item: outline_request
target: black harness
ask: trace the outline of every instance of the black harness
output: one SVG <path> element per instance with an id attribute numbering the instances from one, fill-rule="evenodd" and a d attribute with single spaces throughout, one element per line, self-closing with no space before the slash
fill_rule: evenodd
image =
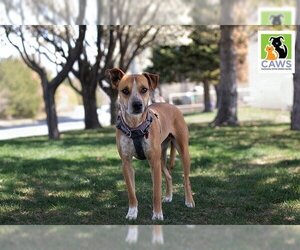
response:
<path id="1" fill-rule="evenodd" d="M 116 126 L 118 129 L 122 131 L 125 135 L 133 140 L 133 142 L 137 156 L 138 160 L 145 160 L 146 158 L 143 147 L 143 140 L 146 135 L 146 139 L 147 138 L 149 129 L 153 119 L 152 115 L 150 111 L 149 112 L 148 110 L 146 119 L 142 124 L 135 128 L 131 128 L 127 125 L 123 119 L 122 115 L 119 115 L 117 119 Z"/>

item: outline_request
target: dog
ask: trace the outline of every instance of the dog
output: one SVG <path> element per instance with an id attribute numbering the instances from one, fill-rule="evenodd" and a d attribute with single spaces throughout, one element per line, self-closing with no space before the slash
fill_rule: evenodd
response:
<path id="1" fill-rule="evenodd" d="M 285 59 L 287 56 L 288 50 L 285 44 L 283 44 L 281 40 L 285 41 L 283 36 L 278 36 L 280 37 L 270 37 L 269 40 L 274 47 L 277 52 L 278 52 L 279 58 L 280 59 Z"/>
<path id="2" fill-rule="evenodd" d="M 270 18 L 272 25 L 282 25 L 282 18 L 283 18 L 285 17 L 281 14 L 277 15 L 271 15 Z"/>
<path id="3" fill-rule="evenodd" d="M 270 45 L 267 45 L 265 49 L 265 50 L 267 53 L 266 60 L 272 60 L 272 61 L 277 59 L 278 58 L 278 54 L 275 50 L 274 46 Z"/>
<path id="4" fill-rule="evenodd" d="M 125 219 L 136 220 L 138 213 L 138 203 L 135 191 L 135 177 L 132 162 L 133 157 L 143 160 L 147 160 L 151 168 L 153 188 L 153 213 L 152 220 L 163 220 L 162 204 L 162 171 L 166 181 L 166 195 L 163 202 L 172 202 L 172 183 L 171 170 L 174 166 L 176 150 L 180 153 L 184 175 L 185 205 L 190 208 L 196 207 L 193 198 L 189 176 L 190 172 L 190 159 L 188 147 L 189 141 L 189 137 L 188 128 L 185 122 L 181 111 L 173 105 L 166 103 L 156 103 L 149 105 L 150 92 L 154 91 L 158 84 L 159 80 L 159 76 L 155 74 L 147 73 L 132 75 L 128 75 L 118 68 L 114 68 L 106 71 L 113 88 L 118 90 L 119 100 L 119 109 L 116 133 L 116 142 L 119 154 L 122 161 L 122 170 L 128 192 L 129 208 Z M 170 159 L 170 163 L 167 167 L 167 149 L 171 146 Z"/>

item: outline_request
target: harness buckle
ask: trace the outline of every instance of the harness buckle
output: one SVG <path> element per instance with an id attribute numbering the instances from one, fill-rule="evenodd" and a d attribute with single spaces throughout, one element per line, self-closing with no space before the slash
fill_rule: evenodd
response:
<path id="1" fill-rule="evenodd" d="M 126 137 L 127 135 L 130 139 L 132 135 L 132 131 L 131 130 L 127 130 L 129 131 L 126 133 Z"/>

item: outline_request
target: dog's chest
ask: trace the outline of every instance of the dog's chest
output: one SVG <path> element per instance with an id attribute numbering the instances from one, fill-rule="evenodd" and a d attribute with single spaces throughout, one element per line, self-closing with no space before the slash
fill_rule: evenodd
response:
<path id="1" fill-rule="evenodd" d="M 134 145 L 133 140 L 124 135 L 121 135 L 120 140 L 120 145 L 121 151 L 123 155 L 129 157 L 133 157 L 133 156 L 137 158 L 137 154 Z M 148 139 L 142 138 L 142 147 L 145 154 L 147 157 L 147 154 L 150 148 L 150 144 Z"/>

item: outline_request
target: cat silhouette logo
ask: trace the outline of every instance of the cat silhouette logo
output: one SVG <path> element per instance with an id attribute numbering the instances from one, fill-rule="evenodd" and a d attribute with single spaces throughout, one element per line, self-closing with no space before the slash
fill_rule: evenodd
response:
<path id="1" fill-rule="evenodd" d="M 259 57 L 260 61 L 259 66 L 259 72 L 284 73 L 294 73 L 295 67 L 294 54 L 295 56 L 294 47 L 295 42 L 294 39 L 295 35 L 293 31 L 261 31 L 258 33 L 259 37 Z"/>

